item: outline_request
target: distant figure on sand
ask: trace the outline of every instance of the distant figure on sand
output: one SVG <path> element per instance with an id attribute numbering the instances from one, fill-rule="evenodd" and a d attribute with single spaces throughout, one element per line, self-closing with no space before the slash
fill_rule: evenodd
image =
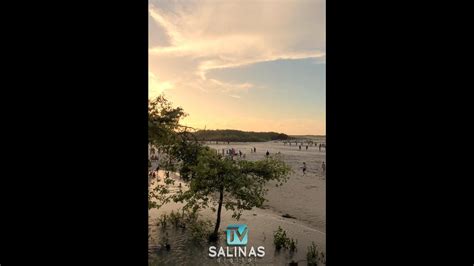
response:
<path id="1" fill-rule="evenodd" d="M 322 168 L 324 174 L 326 170 L 326 165 L 324 161 L 322 163 Z"/>
<path id="2" fill-rule="evenodd" d="M 267 149 L 266 156 L 267 158 L 269 155 L 269 151 Z"/>
<path id="3" fill-rule="evenodd" d="M 319 151 L 321 151 L 321 146 L 322 146 L 320 142 L 319 147 Z"/>
<path id="4" fill-rule="evenodd" d="M 308 150 L 308 145 L 306 145 L 306 150 Z"/>
<path id="5" fill-rule="evenodd" d="M 254 146 L 254 153 L 256 153 L 256 148 Z"/>
<path id="6" fill-rule="evenodd" d="M 299 145 L 299 150 L 301 150 L 301 145 Z"/>
<path id="7" fill-rule="evenodd" d="M 307 163 L 303 162 L 303 166 L 302 171 L 303 171 L 303 175 L 305 175 L 306 169 L 306 164 Z"/>
<path id="8" fill-rule="evenodd" d="M 242 153 L 240 149 L 239 152 L 239 157 L 242 157 Z"/>

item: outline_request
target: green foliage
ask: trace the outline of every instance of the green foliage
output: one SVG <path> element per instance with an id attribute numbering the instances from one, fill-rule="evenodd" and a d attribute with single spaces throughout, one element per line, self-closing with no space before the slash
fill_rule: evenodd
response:
<path id="1" fill-rule="evenodd" d="M 291 253 L 292 252 L 295 252 L 297 249 L 297 240 L 288 237 L 285 230 L 283 230 L 279 225 L 278 230 L 274 232 L 274 241 L 275 247 L 278 251 L 282 248 L 289 249 Z"/>
<path id="2" fill-rule="evenodd" d="M 158 219 L 158 226 L 161 226 L 162 230 L 164 231 L 168 228 L 167 225 L 170 224 L 175 228 L 181 228 L 184 230 L 188 229 L 190 236 L 194 241 L 199 242 L 203 240 L 207 240 L 211 232 L 211 221 L 199 219 L 198 211 L 187 211 L 183 210 L 181 213 L 179 210 L 177 212 L 171 211 L 169 215 L 165 213 L 161 215 Z M 167 231 L 163 234 L 167 236 Z"/>
<path id="3" fill-rule="evenodd" d="M 212 226 L 211 221 L 207 220 L 195 220 L 194 222 L 190 223 L 189 227 L 192 239 L 198 242 L 204 240 L 208 239 L 208 238 L 212 231 L 211 228 Z"/>
<path id="4" fill-rule="evenodd" d="M 298 241 L 292 238 L 288 237 L 285 230 L 284 230 L 279 226 L 277 230 L 274 233 L 274 242 L 275 248 L 278 252 L 279 251 L 283 248 L 285 249 L 289 249 L 290 253 L 290 257 L 293 257 L 294 254 L 297 250 L 297 245 Z M 292 261 L 289 265 L 297 265 L 297 263 Z"/>
<path id="5" fill-rule="evenodd" d="M 291 252 L 295 252 L 297 249 L 297 240 L 296 240 L 292 238 L 291 238 L 288 243 L 288 247 L 290 251 Z"/>
<path id="6" fill-rule="evenodd" d="M 314 242 L 312 242 L 312 245 L 308 247 L 307 258 L 307 260 L 308 266 L 316 266 L 325 265 L 326 263 L 325 253 L 322 250 L 321 252 L 317 246 L 316 246 Z"/>
<path id="7" fill-rule="evenodd" d="M 181 225 L 182 221 L 184 217 L 184 212 L 182 216 L 179 212 L 170 211 L 172 212 L 169 215 L 169 220 L 170 222 L 175 228 Z"/>
<path id="8" fill-rule="evenodd" d="M 189 184 L 189 190 L 175 194 L 174 201 L 186 202 L 185 208 L 202 208 L 213 207 L 218 203 L 216 198 L 211 196 L 222 191 L 225 195 L 223 205 L 225 209 L 233 211 L 233 218 L 239 219 L 243 210 L 249 210 L 254 207 L 261 207 L 265 200 L 264 196 L 267 191 L 265 185 L 268 181 L 273 180 L 281 184 L 287 181 L 290 168 L 282 161 L 276 157 L 270 157 L 264 160 L 251 162 L 243 160 L 239 161 L 235 161 L 230 158 L 219 155 L 207 147 L 202 147 L 199 151 L 196 165 L 189 166 L 194 175 Z"/>
<path id="9" fill-rule="evenodd" d="M 162 229 L 166 229 L 168 220 L 168 217 L 166 213 L 162 215 L 158 218 L 158 225 L 162 227 Z"/>
<path id="10" fill-rule="evenodd" d="M 179 124 L 180 119 L 186 116 L 182 108 L 178 107 L 177 108 L 173 108 L 170 102 L 162 95 L 153 100 L 149 100 L 148 105 L 148 130 L 149 142 L 153 145 L 162 148 L 168 145 L 172 145 L 175 140 L 176 131 L 181 127 Z"/>
<path id="11" fill-rule="evenodd" d="M 288 135 L 280 133 L 272 132 L 248 132 L 237 130 L 199 130 L 194 133 L 196 138 L 200 141 L 221 141 L 228 142 L 226 141 L 237 142 L 262 142 L 274 140 L 286 140 L 291 138 Z"/>
<path id="12" fill-rule="evenodd" d="M 274 241 L 275 247 L 278 251 L 279 250 L 282 248 L 287 248 L 289 245 L 290 239 L 287 237 L 286 232 L 287 231 L 283 230 L 279 225 L 278 230 L 274 232 Z"/>
<path id="13" fill-rule="evenodd" d="M 185 203 L 184 209 L 195 213 L 200 208 L 210 207 L 215 210 L 215 206 L 219 204 L 215 233 L 219 226 L 221 205 L 228 210 L 233 210 L 233 218 L 239 219 L 243 210 L 249 210 L 255 207 L 261 207 L 265 200 L 264 196 L 267 191 L 265 184 L 270 181 L 275 181 L 280 185 L 287 181 L 290 168 L 277 156 L 272 156 L 260 161 L 249 161 L 241 160 L 235 161 L 230 158 L 219 155 L 209 148 L 199 144 L 196 138 L 189 127 L 180 126 L 179 121 L 186 115 L 181 108 L 173 108 L 163 95 L 149 102 L 148 110 L 149 118 L 149 142 L 161 153 L 160 160 L 160 168 L 166 170 L 164 180 L 154 188 L 149 190 L 149 208 L 157 208 L 171 201 Z M 184 191 L 180 190 L 176 193 L 171 193 L 170 186 L 174 184 L 174 179 L 170 177 L 170 172 L 179 171 L 180 175 L 188 184 L 188 190 Z M 273 139 L 288 136 L 275 133 L 251 133 L 255 134 L 262 134 L 268 138 Z M 216 199 L 216 194 L 223 196 Z"/>
<path id="14" fill-rule="evenodd" d="M 176 159 L 173 155 L 172 150 L 180 140 L 180 133 L 186 132 L 187 128 L 183 127 L 179 124 L 180 119 L 186 115 L 180 107 L 176 108 L 172 107 L 171 103 L 162 95 L 154 99 L 148 101 L 148 131 L 149 143 L 159 151 L 163 156 L 161 168 L 173 172 Z M 168 197 L 164 196 L 169 192 L 166 185 L 172 184 L 173 180 L 169 176 L 169 172 L 167 172 L 163 185 L 158 185 L 154 190 L 150 190 L 148 195 L 149 201 L 149 208 L 158 208 L 169 201 Z"/>
<path id="15" fill-rule="evenodd" d="M 149 189 L 148 193 L 149 203 L 148 205 L 149 209 L 154 208 L 159 208 L 163 205 L 170 202 L 172 198 L 170 194 L 171 190 L 169 189 L 170 185 L 174 185 L 175 181 L 170 175 L 170 171 L 166 171 L 162 182 L 156 185 L 154 189 Z M 156 179 L 152 182 L 160 180 L 158 179 L 160 178 L 154 178 Z"/>

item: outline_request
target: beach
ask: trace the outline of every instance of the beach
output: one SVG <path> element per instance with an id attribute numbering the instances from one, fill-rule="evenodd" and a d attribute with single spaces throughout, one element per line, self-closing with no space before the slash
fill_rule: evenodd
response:
<path id="1" fill-rule="evenodd" d="M 208 144 L 208 146 L 218 150 L 234 148 L 237 152 L 240 150 L 246 154 L 246 160 L 260 160 L 265 158 L 265 154 L 267 149 L 271 155 L 280 152 L 283 161 L 289 165 L 293 171 L 290 175 L 288 182 L 281 187 L 275 187 L 275 182 L 270 182 L 267 187 L 269 190 L 266 198 L 268 201 L 265 206 L 280 214 L 288 214 L 292 216 L 314 228 L 325 232 L 326 224 L 326 183 L 325 176 L 322 171 L 321 165 L 325 158 L 325 148 L 320 152 L 318 148 L 313 146 L 307 149 L 303 145 L 300 151 L 293 141 L 292 146 L 286 145 L 280 142 L 237 143 Z M 307 170 L 304 176 L 302 172 L 303 162 L 306 162 Z M 250 152 L 252 147 L 256 148 L 256 153 Z"/>
<path id="2" fill-rule="evenodd" d="M 288 182 L 277 188 L 274 183 L 267 183 L 268 191 L 265 204 L 260 208 L 255 208 L 244 212 L 238 221 L 232 218 L 232 212 L 223 209 L 221 226 L 220 230 L 224 231 L 227 224 L 247 224 L 249 231 L 249 245 L 264 246 L 266 250 L 266 256 L 257 260 L 256 265 L 284 265 L 292 261 L 305 265 L 307 248 L 314 242 L 321 250 L 325 251 L 326 241 L 326 179 L 321 167 L 322 162 L 326 160 L 324 147 L 320 152 L 318 147 L 309 146 L 307 151 L 305 144 L 300 149 L 294 143 L 290 146 L 280 141 L 273 141 L 269 142 L 247 143 L 208 143 L 204 144 L 220 152 L 224 150 L 233 148 L 238 154 L 240 150 L 245 156 L 245 160 L 257 160 L 264 159 L 267 151 L 272 155 L 277 153 L 293 169 Z M 149 210 L 150 256 L 150 265 L 208 265 L 219 264 L 216 260 L 208 257 L 208 242 L 198 246 L 192 242 L 184 232 L 168 229 L 166 233 L 157 226 L 157 218 L 162 214 L 178 210 L 183 205 L 178 203 L 170 203 L 158 209 Z M 288 236 L 297 240 L 297 251 L 291 254 L 287 251 L 276 251 L 273 242 L 273 234 L 277 229 L 279 225 L 286 231 Z M 162 251 L 159 242 L 165 233 L 169 239 L 171 246 L 170 251 Z M 207 219 L 214 223 L 216 214 L 208 209 L 200 211 L 202 219 Z M 304 176 L 302 170 L 303 162 L 306 162 L 307 170 Z M 236 160 L 244 159 L 237 154 Z M 293 218 L 286 218 L 281 215 L 288 215 Z M 250 152 L 255 147 L 257 152 Z M 175 175 L 174 177 L 179 182 L 179 177 Z"/>

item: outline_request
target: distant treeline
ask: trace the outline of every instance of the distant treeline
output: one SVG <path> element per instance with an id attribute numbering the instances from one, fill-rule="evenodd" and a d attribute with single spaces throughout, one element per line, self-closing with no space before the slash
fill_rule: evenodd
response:
<path id="1" fill-rule="evenodd" d="M 219 141 L 242 142 L 262 142 L 276 140 L 287 140 L 293 138 L 283 133 L 269 132 L 248 132 L 237 130 L 200 130 L 194 133 L 196 137 L 199 141 Z"/>

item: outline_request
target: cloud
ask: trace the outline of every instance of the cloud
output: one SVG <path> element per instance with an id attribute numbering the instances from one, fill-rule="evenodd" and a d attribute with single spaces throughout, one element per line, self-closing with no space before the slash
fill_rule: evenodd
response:
<path id="1" fill-rule="evenodd" d="M 285 1 L 214 1 L 210 0 L 198 1 L 189 0 L 183 1 L 166 1 L 150 0 L 149 9 L 150 18 L 155 24 L 149 35 L 156 39 L 158 35 L 166 39 L 161 42 L 157 39 L 149 49 L 150 71 L 160 74 L 160 81 L 150 79 L 150 86 L 154 86 L 153 91 L 164 90 L 174 86 L 181 89 L 191 89 L 196 88 L 204 92 L 214 91 L 227 92 L 235 96 L 238 91 L 243 92 L 254 87 L 248 84 L 230 84 L 222 81 L 212 80 L 207 80 L 206 74 L 211 70 L 216 69 L 242 67 L 252 64 L 283 59 L 293 59 L 316 58 L 318 62 L 325 61 L 325 2 L 317 0 Z"/>
<path id="2" fill-rule="evenodd" d="M 149 96 L 151 97 L 155 97 L 159 95 L 165 91 L 173 88 L 173 84 L 171 82 L 167 81 L 161 82 L 158 78 L 154 73 L 150 72 L 149 73 Z"/>

